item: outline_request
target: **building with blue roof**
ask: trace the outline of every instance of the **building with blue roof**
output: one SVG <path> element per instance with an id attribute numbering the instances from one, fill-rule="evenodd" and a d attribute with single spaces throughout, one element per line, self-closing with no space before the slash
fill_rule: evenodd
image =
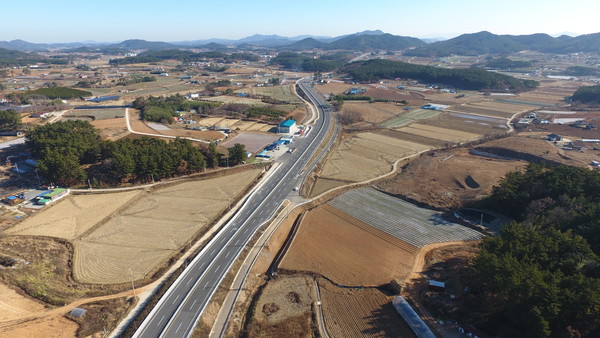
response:
<path id="1" fill-rule="evenodd" d="M 278 133 L 284 133 L 286 134 L 293 133 L 295 132 L 297 128 L 296 125 L 296 121 L 290 119 L 282 122 L 278 125 Z"/>

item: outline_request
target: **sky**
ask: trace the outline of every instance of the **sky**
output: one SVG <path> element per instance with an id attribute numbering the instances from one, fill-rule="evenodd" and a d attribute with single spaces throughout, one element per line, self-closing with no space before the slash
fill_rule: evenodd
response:
<path id="1" fill-rule="evenodd" d="M 600 21 L 597 17 L 600 12 L 600 0 L 504 0 L 500 1 L 472 0 L 412 0 L 360 0 L 304 0 L 300 1 L 272 0 L 227 1 L 185 0 L 102 0 L 61 0 L 57 1 L 37 0 L 3 2 L 0 23 L 0 41 L 19 39 L 39 43 L 94 41 L 103 42 L 118 42 L 129 39 L 140 39 L 170 42 L 216 38 L 237 39 L 257 34 L 289 36 L 307 35 L 326 36 L 336 36 L 377 29 L 396 35 L 420 37 L 449 37 L 486 30 L 496 34 L 508 34 L 517 35 L 539 33 L 557 34 L 568 33 L 577 35 L 600 32 Z"/>

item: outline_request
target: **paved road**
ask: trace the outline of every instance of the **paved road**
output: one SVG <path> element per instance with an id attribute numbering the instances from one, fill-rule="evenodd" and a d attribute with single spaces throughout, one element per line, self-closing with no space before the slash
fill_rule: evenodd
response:
<path id="1" fill-rule="evenodd" d="M 300 82 L 300 86 L 319 110 L 320 116 L 307 136 L 295 139 L 295 150 L 292 154 L 287 153 L 280 158 L 281 164 L 271 176 L 252 194 L 244 206 L 234 217 L 188 266 L 182 274 L 161 299 L 136 332 L 133 337 L 189 337 L 202 312 L 224 277 L 244 247 L 263 223 L 270 219 L 285 198 L 291 193 L 293 188 L 301 183 L 306 174 L 302 170 L 324 140 L 332 121 L 330 112 L 322 98 L 313 92 L 308 83 Z"/>

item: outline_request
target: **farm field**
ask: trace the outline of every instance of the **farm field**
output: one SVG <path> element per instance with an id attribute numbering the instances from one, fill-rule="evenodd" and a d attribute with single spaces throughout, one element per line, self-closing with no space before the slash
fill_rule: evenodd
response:
<path id="1" fill-rule="evenodd" d="M 531 106 L 521 105 L 517 107 L 511 108 L 507 106 L 499 106 L 500 103 L 496 103 L 498 106 L 486 105 L 480 105 L 477 103 L 471 103 L 463 105 L 454 107 L 452 109 L 453 113 L 454 112 L 471 114 L 503 119 L 508 119 L 512 117 L 515 113 L 522 113 L 535 108 Z M 511 104 L 510 106 L 515 106 Z"/>
<path id="2" fill-rule="evenodd" d="M 103 120 L 108 119 L 121 118 L 125 117 L 125 109 L 76 109 L 68 112 L 62 116 L 66 119 L 71 116 L 75 117 L 80 116 L 86 117 L 87 116 L 93 117 L 93 120 Z"/>
<path id="3" fill-rule="evenodd" d="M 300 103 L 302 102 L 295 93 L 295 84 L 291 84 L 287 85 L 281 85 L 269 87 L 250 87 L 238 90 L 235 91 L 245 93 L 256 95 L 262 95 L 270 97 L 274 99 L 291 103 Z"/>
<path id="4" fill-rule="evenodd" d="M 418 120 L 424 120 L 433 118 L 438 116 L 442 113 L 441 111 L 421 109 L 415 109 L 381 123 L 379 124 L 384 127 L 393 128 L 403 126 L 411 123 Z"/>
<path id="5" fill-rule="evenodd" d="M 217 96 L 206 98 L 206 101 L 210 101 L 219 102 L 227 104 L 238 104 L 259 105 L 267 105 L 259 99 L 255 99 L 246 97 L 234 96 L 228 96 L 222 95 L 224 96 Z"/>
<path id="6" fill-rule="evenodd" d="M 56 203 L 48 207 L 19 223 L 12 228 L 6 231 L 6 234 L 15 235 L 45 236 L 58 238 L 72 240 L 80 236 L 106 218 L 116 212 L 132 200 L 141 194 L 141 190 L 136 190 L 107 194 L 71 195 Z"/>
<path id="7" fill-rule="evenodd" d="M 100 224 L 92 231 L 74 241 L 75 251 L 73 267 L 75 277 L 85 283 L 121 283 L 144 278 L 162 262 L 174 253 L 198 232 L 204 230 L 217 215 L 223 210 L 257 177 L 261 170 L 254 169 L 242 172 L 210 179 L 187 181 L 158 189 L 140 196 L 134 203 L 130 203 L 127 208 L 116 213 L 105 222 Z"/>
<path id="8" fill-rule="evenodd" d="M 537 79 L 540 83 L 540 87 L 535 90 L 517 95 L 517 99 L 520 100 L 541 103 L 542 105 L 549 106 L 564 104 L 564 98 L 573 94 L 577 89 L 579 87 L 583 85 L 588 85 L 587 83 L 583 83 L 579 81 L 572 81 L 548 79 Z"/>
<path id="9" fill-rule="evenodd" d="M 289 250 L 281 263 L 280 268 L 284 270 L 313 272 L 327 277 L 337 283 L 348 285 L 379 285 L 390 281 L 395 278 L 405 278 L 410 273 L 418 248 L 383 232 L 329 205 L 323 205 L 309 212 L 304 218 Z"/>
<path id="10" fill-rule="evenodd" d="M 442 140 L 442 141 L 458 143 L 468 141 L 475 140 L 481 137 L 481 135 L 473 133 L 466 132 L 455 130 L 423 124 L 418 123 L 414 123 L 406 127 L 398 128 L 399 131 L 411 134 Z"/>
<path id="11" fill-rule="evenodd" d="M 488 135 L 502 133 L 508 131 L 508 128 L 505 123 L 506 119 L 494 119 L 487 117 L 473 115 L 461 113 L 460 114 L 452 113 L 446 113 L 436 118 L 420 121 L 419 124 L 427 125 L 459 131 L 482 135 Z M 495 124 L 497 121 L 502 121 L 502 124 Z M 487 120 L 475 119 L 479 117 Z M 492 125 L 492 121 L 494 121 L 494 125 Z M 475 118 L 471 118 L 472 115 Z"/>
<path id="12" fill-rule="evenodd" d="M 464 149 L 437 151 L 430 155 L 421 156 L 407 164 L 399 174 L 392 178 L 378 183 L 379 188 L 390 193 L 402 195 L 438 208 L 459 208 L 464 202 L 477 199 L 489 194 L 492 188 L 507 172 L 519 169 L 528 164 L 523 161 L 516 161 L 500 160 L 471 155 Z"/>
<path id="13" fill-rule="evenodd" d="M 198 124 L 203 126 L 210 127 L 225 127 L 235 129 L 239 128 L 241 132 L 242 131 L 261 131 L 265 132 L 270 130 L 274 126 L 267 124 L 258 122 L 250 121 L 245 121 L 237 119 L 230 119 L 219 117 L 213 117 L 211 118 L 205 118 L 198 121 Z"/>
<path id="14" fill-rule="evenodd" d="M 374 178 L 390 171 L 392 163 L 401 158 L 411 155 L 429 148 L 429 146 L 373 133 L 368 132 L 357 134 L 342 142 L 333 152 L 326 162 L 320 175 L 325 178 L 353 181 L 356 182 Z"/>
<path id="15" fill-rule="evenodd" d="M 237 143 L 244 144 L 246 151 L 253 152 L 257 152 L 261 150 L 261 149 L 279 139 L 278 135 L 269 134 L 249 133 L 241 133 L 220 144 L 221 146 L 226 147 L 231 147 Z"/>
<path id="16" fill-rule="evenodd" d="M 90 122 L 99 132 L 101 138 L 111 140 L 116 140 L 125 136 L 129 134 L 127 129 L 126 122 L 125 118 L 111 118 L 113 119 L 108 119 L 92 121 Z"/>
<path id="17" fill-rule="evenodd" d="M 173 128 L 161 125 L 159 129 L 154 129 L 143 121 L 140 113 L 134 114 L 130 114 L 130 122 L 132 130 L 138 132 L 171 136 L 188 137 L 209 141 L 220 140 L 226 136 L 221 132 L 217 131 L 203 130 L 205 131 L 180 128 Z"/>
<path id="18" fill-rule="evenodd" d="M 355 102 L 349 100 L 345 101 L 342 109 L 344 113 L 358 113 L 364 121 L 375 124 L 379 123 L 403 113 L 403 107 L 392 103 L 374 102 L 375 103 L 363 102 Z"/>
<path id="19" fill-rule="evenodd" d="M 314 297 L 312 278 L 300 276 L 281 276 L 270 281 L 265 288 L 260 296 L 253 313 L 252 320 L 247 326 L 249 337 L 310 337 L 312 332 L 311 326 L 312 324 L 311 307 Z"/>
<path id="20" fill-rule="evenodd" d="M 377 289 L 352 289 L 340 288 L 323 279 L 319 279 L 320 290 L 322 302 L 323 313 L 328 333 L 333 337 L 415 337 L 414 333 L 395 310 L 391 302 L 394 296 L 388 296 Z"/>
<path id="21" fill-rule="evenodd" d="M 444 242 L 479 240 L 483 235 L 476 231 L 458 224 L 445 220 L 439 212 L 434 211 L 420 207 L 371 188 L 361 188 L 346 192 L 329 202 L 331 206 L 376 228 L 383 232 L 419 248 L 432 244 Z"/>

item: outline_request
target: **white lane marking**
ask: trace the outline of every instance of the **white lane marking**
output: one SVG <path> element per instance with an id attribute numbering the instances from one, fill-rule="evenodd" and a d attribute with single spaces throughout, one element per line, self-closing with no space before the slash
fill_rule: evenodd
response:
<path id="1" fill-rule="evenodd" d="M 195 302 L 193 302 L 191 307 L 193 308 L 197 300 L 196 298 L 194 301 Z"/>
<path id="2" fill-rule="evenodd" d="M 180 328 L 183 323 L 182 321 L 177 328 L 175 332 L 178 332 Z"/>
<path id="3" fill-rule="evenodd" d="M 222 266 L 220 265 L 218 265 L 215 270 L 220 270 L 218 269 Z"/>
<path id="4" fill-rule="evenodd" d="M 227 252 L 227 253 L 225 257 L 226 258 L 229 256 L 231 252 Z"/>
<path id="5" fill-rule="evenodd" d="M 186 286 L 189 285 L 192 280 L 191 277 L 186 284 Z"/>

